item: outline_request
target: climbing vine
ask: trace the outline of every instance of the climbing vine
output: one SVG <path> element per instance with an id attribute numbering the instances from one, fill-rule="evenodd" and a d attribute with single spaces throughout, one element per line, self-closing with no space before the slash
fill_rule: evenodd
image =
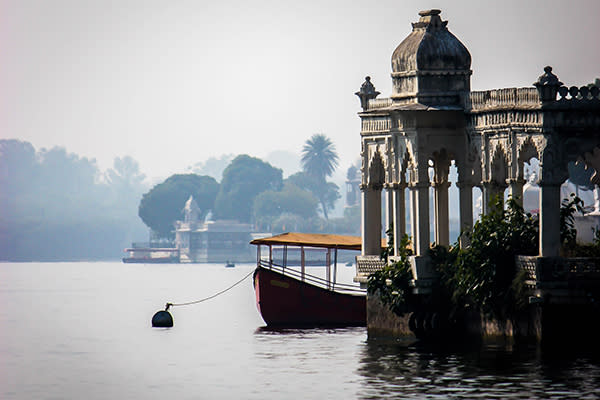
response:
<path id="1" fill-rule="evenodd" d="M 576 241 L 577 231 L 575 227 L 575 215 L 577 212 L 584 213 L 584 202 L 572 192 L 569 198 L 563 199 L 560 211 L 560 234 L 562 255 L 567 256 L 576 256 L 578 252 L 578 247 Z"/>
<path id="2" fill-rule="evenodd" d="M 387 261 L 390 256 L 394 256 L 394 263 L 389 263 L 381 270 L 370 275 L 368 279 L 368 294 L 378 293 L 381 301 L 389 307 L 395 314 L 401 315 L 406 311 L 412 298 L 414 297 L 410 283 L 412 279 L 412 274 L 409 257 L 412 253 L 409 246 L 410 244 L 409 236 L 405 234 L 400 240 L 399 245 L 399 254 L 393 254 L 393 248 L 394 238 L 390 228 L 387 232 L 388 236 L 388 246 L 382 253 L 381 258 Z"/>
<path id="3" fill-rule="evenodd" d="M 504 210 L 502 199 L 498 198 L 491 204 L 489 213 L 476 222 L 468 237 L 470 244 L 463 249 L 459 249 L 456 245 L 450 252 L 455 257 L 450 268 L 436 261 L 441 284 L 446 286 L 454 304 L 461 306 L 476 306 L 486 313 L 500 314 L 505 312 L 507 306 L 515 303 L 514 293 L 517 287 L 515 261 L 515 255 L 538 255 L 539 237 L 537 217 L 525 212 L 521 206 L 513 199 L 509 198 Z"/>

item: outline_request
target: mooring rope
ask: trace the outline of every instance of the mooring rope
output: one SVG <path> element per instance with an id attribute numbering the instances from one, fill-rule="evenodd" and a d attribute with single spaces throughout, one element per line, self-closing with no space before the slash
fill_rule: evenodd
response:
<path id="1" fill-rule="evenodd" d="M 191 305 L 200 303 L 209 300 L 218 296 L 228 291 L 242 282 L 255 272 L 252 270 L 246 275 L 241 279 L 232 285 L 225 289 L 217 293 L 205 298 L 198 300 L 189 302 L 181 303 L 166 303 L 165 311 L 167 311 L 171 307 Z"/>

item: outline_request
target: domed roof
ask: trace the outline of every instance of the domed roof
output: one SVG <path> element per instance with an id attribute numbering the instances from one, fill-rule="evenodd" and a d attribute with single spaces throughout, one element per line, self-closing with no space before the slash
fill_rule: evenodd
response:
<path id="1" fill-rule="evenodd" d="M 470 70 L 471 62 L 471 56 L 467 49 L 446 27 L 448 21 L 442 21 L 439 15 L 441 11 L 434 9 L 419 12 L 420 18 L 419 22 L 413 23 L 413 31 L 398 46 L 392 54 L 392 73 L 398 73 L 414 71 L 461 71 Z"/>

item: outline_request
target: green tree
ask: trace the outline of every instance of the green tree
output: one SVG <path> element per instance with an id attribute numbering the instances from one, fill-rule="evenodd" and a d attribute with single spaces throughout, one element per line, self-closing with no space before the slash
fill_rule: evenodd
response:
<path id="1" fill-rule="evenodd" d="M 305 142 L 302 151 L 301 161 L 303 169 L 307 174 L 307 175 L 319 178 L 324 181 L 327 178 L 331 176 L 338 164 L 338 156 L 334 146 L 330 139 L 323 134 L 315 134 Z"/>
<path id="2" fill-rule="evenodd" d="M 137 191 L 141 186 L 146 176 L 140 171 L 138 162 L 128 155 L 123 157 L 116 157 L 113 161 L 113 168 L 107 170 L 105 177 L 108 184 L 120 192 L 127 191 Z"/>
<path id="3" fill-rule="evenodd" d="M 328 182 L 321 178 L 310 175 L 305 172 L 298 172 L 288 177 L 286 181 L 302 189 L 309 191 L 318 199 L 324 218 L 328 220 L 328 211 L 334 208 L 336 201 L 341 197 L 339 193 L 339 188 L 334 182 Z"/>
<path id="4" fill-rule="evenodd" d="M 0 219 L 18 219 L 25 210 L 31 206 L 31 201 L 36 199 L 34 192 L 35 179 L 39 174 L 39 165 L 36 159 L 36 152 L 34 148 L 30 143 L 12 139 L 0 139 Z"/>
<path id="5" fill-rule="evenodd" d="M 308 219 L 315 218 L 317 214 L 318 200 L 309 192 L 287 182 L 281 191 L 268 190 L 257 195 L 254 201 L 254 212 L 255 220 L 258 226 L 264 229 L 270 229 L 273 222 L 283 214 L 288 214 L 303 219 Z"/>
<path id="6" fill-rule="evenodd" d="M 335 202 L 340 196 L 338 192 L 339 188 L 334 184 L 326 181 L 327 178 L 331 176 L 338 164 L 338 156 L 335 150 L 335 147 L 329 138 L 322 134 L 315 134 L 305 142 L 302 151 L 301 162 L 305 176 L 301 177 L 297 185 L 311 191 L 319 200 L 324 218 L 328 220 L 328 211 L 333 209 Z"/>
<path id="7" fill-rule="evenodd" d="M 214 178 L 207 176 L 201 176 L 193 174 L 176 174 L 159 184 L 143 195 L 139 207 L 138 214 L 146 225 L 162 238 L 173 238 L 174 222 L 183 218 L 183 208 L 188 198 L 192 196 L 201 210 L 201 217 L 205 216 L 208 210 L 212 209 L 219 189 L 219 185 Z"/>
<path id="8" fill-rule="evenodd" d="M 101 174 L 94 160 L 79 156 L 59 147 L 37 151 L 30 143 L 12 139 L 8 140 L 0 139 L 0 259 L 21 261 L 44 260 L 119 259 L 123 249 L 146 232 L 145 227 L 136 215 L 141 191 L 134 196 L 131 191 L 124 191 L 118 196 L 112 194 L 112 185 L 100 179 Z"/>
<path id="9" fill-rule="evenodd" d="M 267 163 L 257 158 L 251 157 L 247 155 L 239 155 L 231 162 L 223 172 L 223 177 L 215 204 L 214 211 L 216 218 L 231 219 L 235 219 L 241 222 L 251 222 L 253 211 L 253 202 L 257 195 L 267 190 L 280 190 L 282 186 L 282 170 L 274 167 Z"/>

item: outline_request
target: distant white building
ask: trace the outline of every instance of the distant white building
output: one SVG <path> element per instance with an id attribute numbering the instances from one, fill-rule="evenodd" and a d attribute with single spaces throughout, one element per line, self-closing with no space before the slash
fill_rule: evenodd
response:
<path id="1" fill-rule="evenodd" d="M 236 262 L 253 262 L 256 257 L 254 251 L 249 242 L 257 236 L 252 233 L 252 225 L 232 220 L 211 220 L 209 215 L 204 221 L 200 220 L 201 211 L 191 195 L 184 206 L 184 220 L 176 222 L 176 232 L 175 245 L 180 251 L 180 263 L 190 262 L 223 263 L 227 261 Z"/>

